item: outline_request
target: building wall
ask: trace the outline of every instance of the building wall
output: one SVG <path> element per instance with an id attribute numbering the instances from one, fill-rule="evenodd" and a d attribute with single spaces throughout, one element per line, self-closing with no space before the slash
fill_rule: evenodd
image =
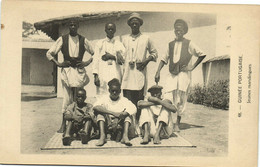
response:
<path id="1" fill-rule="evenodd" d="M 230 72 L 230 60 L 228 59 L 224 59 L 226 60 L 219 60 L 211 62 L 209 62 L 205 63 L 205 83 L 206 85 L 211 82 L 213 81 L 224 80 L 229 80 Z"/>
<path id="2" fill-rule="evenodd" d="M 181 18 L 187 21 L 189 26 L 189 32 L 184 36 L 189 39 L 190 39 L 200 47 L 204 51 L 207 56 L 207 60 L 215 56 L 216 48 L 216 15 L 211 15 L 193 14 L 173 13 L 160 12 L 156 13 L 141 13 L 141 16 L 145 22 L 141 28 L 141 32 L 148 34 L 152 39 L 157 50 L 159 55 L 158 62 L 151 62 L 148 66 L 148 87 L 154 84 L 154 76 L 160 61 L 160 57 L 165 54 L 167 49 L 168 43 L 175 38 L 173 30 L 173 24 L 175 19 Z M 129 34 L 131 31 L 130 27 L 128 26 L 126 22 L 129 15 L 126 15 L 119 18 L 109 18 L 89 21 L 81 22 L 78 32 L 89 39 L 94 46 L 97 41 L 101 39 L 105 38 L 104 24 L 109 21 L 113 21 L 117 27 L 116 38 L 119 39 L 124 35 Z M 192 84 L 199 83 L 203 83 L 202 65 L 200 64 L 192 73 Z M 96 89 L 93 83 L 93 78 L 91 65 L 85 68 L 86 69 L 90 78 L 90 83 L 85 87 L 88 91 L 88 96 L 94 96 Z M 158 84 L 165 85 L 165 80 L 168 73 L 168 66 L 165 66 L 161 72 L 161 82 Z M 58 96 L 61 97 L 62 95 L 62 91 L 60 79 L 60 68 L 58 71 Z M 64 26 L 61 26 L 59 31 L 61 36 L 68 33 L 68 27 Z M 90 56 L 89 54 L 85 54 L 84 60 L 87 60 Z M 59 57 L 59 61 L 62 61 L 62 55 L 60 52 Z M 192 59 L 193 63 L 194 63 L 196 59 Z"/>
<path id="3" fill-rule="evenodd" d="M 45 55 L 46 55 L 47 49 L 39 49 L 23 48 L 22 51 L 22 84 L 44 85 L 53 85 L 53 78 L 52 74 L 53 70 L 53 63 L 48 61 L 48 60 Z"/>

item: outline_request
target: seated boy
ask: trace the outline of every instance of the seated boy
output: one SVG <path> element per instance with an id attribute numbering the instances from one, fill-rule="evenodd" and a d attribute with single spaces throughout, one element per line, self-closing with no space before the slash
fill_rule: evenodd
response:
<path id="1" fill-rule="evenodd" d="M 162 88 L 161 86 L 155 85 L 148 89 L 148 92 L 152 93 L 151 94 L 151 95 L 152 96 L 148 97 L 147 101 L 143 100 L 138 101 L 138 107 L 143 110 L 141 110 L 141 114 L 139 122 L 139 124 L 144 131 L 144 136 L 142 142 L 141 140 L 141 144 L 148 144 L 150 140 L 150 135 L 151 137 L 152 135 L 154 144 L 160 144 L 160 135 L 162 128 L 167 126 L 169 121 L 169 112 L 173 112 L 175 113 L 177 109 L 174 105 L 171 104 L 170 100 L 164 100 L 161 98 L 162 92 L 161 93 Z M 170 135 L 172 134 L 167 134 Z"/>
<path id="2" fill-rule="evenodd" d="M 106 142 L 106 135 L 105 130 L 114 129 L 113 131 L 117 134 L 123 133 L 122 140 L 120 136 L 116 136 L 117 140 L 121 140 L 121 143 L 130 146 L 132 145 L 129 140 L 128 136 L 129 126 L 130 126 L 132 121 L 131 116 L 136 113 L 136 108 L 134 104 L 126 98 L 120 95 L 121 91 L 121 85 L 118 79 L 115 78 L 108 82 L 109 91 L 109 95 L 105 95 L 101 97 L 98 100 L 95 104 L 93 109 L 95 114 L 96 116 L 97 114 L 97 122 L 100 129 L 100 138 L 97 144 L 95 145 L 99 146 L 103 146 Z"/>
<path id="3" fill-rule="evenodd" d="M 71 144 L 73 134 L 79 135 L 81 139 L 82 144 L 87 144 L 90 138 L 90 135 L 92 127 L 92 121 L 94 116 L 92 108 L 93 107 L 91 104 L 87 103 L 84 102 L 86 98 L 86 91 L 82 88 L 81 88 L 77 90 L 76 101 L 71 104 L 67 107 L 65 114 L 64 112 L 64 117 L 67 122 L 67 124 L 65 132 L 64 131 L 62 142 L 63 140 L 63 145 L 67 146 Z"/>

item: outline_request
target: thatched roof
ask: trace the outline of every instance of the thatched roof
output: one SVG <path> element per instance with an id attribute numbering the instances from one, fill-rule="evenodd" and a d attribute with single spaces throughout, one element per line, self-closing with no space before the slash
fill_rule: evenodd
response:
<path id="1" fill-rule="evenodd" d="M 203 63 L 205 63 L 210 62 L 223 60 L 230 59 L 230 56 L 228 55 L 224 55 L 222 56 L 218 56 L 210 59 Z"/>
<path id="2" fill-rule="evenodd" d="M 77 19 L 81 22 L 82 21 L 99 19 L 103 18 L 114 17 L 120 17 L 121 15 L 125 15 L 130 13 L 131 12 L 123 11 L 119 11 L 117 12 L 107 12 L 91 13 L 87 13 L 74 15 L 59 17 L 41 21 L 39 22 L 34 23 L 34 28 L 35 26 L 36 30 L 40 30 L 44 32 L 54 40 L 58 39 L 59 35 L 59 34 L 58 30 L 60 25 L 63 25 L 68 23 L 70 19 Z"/>

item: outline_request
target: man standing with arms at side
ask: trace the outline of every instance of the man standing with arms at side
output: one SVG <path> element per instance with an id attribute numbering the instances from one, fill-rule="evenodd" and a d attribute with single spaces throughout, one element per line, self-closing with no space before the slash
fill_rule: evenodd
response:
<path id="1" fill-rule="evenodd" d="M 126 49 L 125 60 L 123 75 L 122 83 L 123 95 L 131 101 L 137 106 L 137 102 L 144 99 L 144 95 L 146 94 L 147 84 L 147 74 L 146 76 L 147 69 L 146 67 L 150 61 L 156 61 L 157 57 L 157 51 L 154 46 L 151 40 L 148 36 L 141 33 L 140 28 L 143 24 L 143 20 L 138 13 L 132 13 L 128 19 L 127 23 L 131 29 L 131 34 L 126 36 L 123 40 L 123 43 Z M 138 122 L 140 115 L 140 110 L 141 109 L 137 110 L 136 119 Z"/>
<path id="2" fill-rule="evenodd" d="M 188 31 L 188 26 L 185 21 L 181 19 L 177 19 L 174 24 L 175 34 L 177 38 L 169 43 L 168 50 L 165 56 L 163 56 L 155 76 L 155 82 L 158 83 L 160 79 L 160 72 L 164 65 L 169 62 L 169 74 L 166 81 L 164 99 L 169 99 L 174 105 L 178 107 L 177 112 L 177 119 L 174 130 L 178 132 L 180 131 L 179 127 L 182 115 L 185 109 L 187 100 L 187 91 L 189 87 L 190 83 L 190 78 L 189 73 L 194 70 L 205 57 L 206 56 L 194 43 L 187 39 L 183 37 Z M 190 63 L 192 56 L 197 56 L 197 61 L 191 66 Z"/>
<path id="3" fill-rule="evenodd" d="M 73 93 L 76 93 L 75 88 L 79 87 L 83 88 L 85 86 L 89 83 L 89 79 L 86 72 L 85 67 L 89 65 L 92 61 L 92 57 L 87 61 L 83 61 L 83 57 L 86 50 L 91 55 L 95 54 L 90 43 L 86 38 L 78 34 L 77 31 L 79 27 L 79 23 L 77 19 L 73 19 L 69 21 L 69 34 L 59 37 L 52 47 L 48 51 L 46 54 L 47 58 L 61 68 L 61 81 L 63 89 L 63 99 L 62 110 L 63 114 L 61 126 L 57 133 L 63 133 L 65 129 L 66 125 L 66 121 L 64 118 L 64 113 L 69 104 L 73 103 Z M 58 54 L 60 50 L 62 53 L 65 61 L 61 63 L 56 60 L 54 56 Z"/>

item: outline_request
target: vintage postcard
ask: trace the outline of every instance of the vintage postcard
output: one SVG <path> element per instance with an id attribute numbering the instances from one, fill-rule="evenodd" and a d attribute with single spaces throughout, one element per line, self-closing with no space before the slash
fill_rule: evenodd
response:
<path id="1" fill-rule="evenodd" d="M 258 158 L 258 128 L 259 74 L 260 7 L 252 5 L 221 5 L 197 4 L 102 2 L 28 1 L 6 1 L 2 2 L 1 18 L 0 97 L 0 163 L 5 164 L 70 165 L 139 166 L 257 166 Z"/>

